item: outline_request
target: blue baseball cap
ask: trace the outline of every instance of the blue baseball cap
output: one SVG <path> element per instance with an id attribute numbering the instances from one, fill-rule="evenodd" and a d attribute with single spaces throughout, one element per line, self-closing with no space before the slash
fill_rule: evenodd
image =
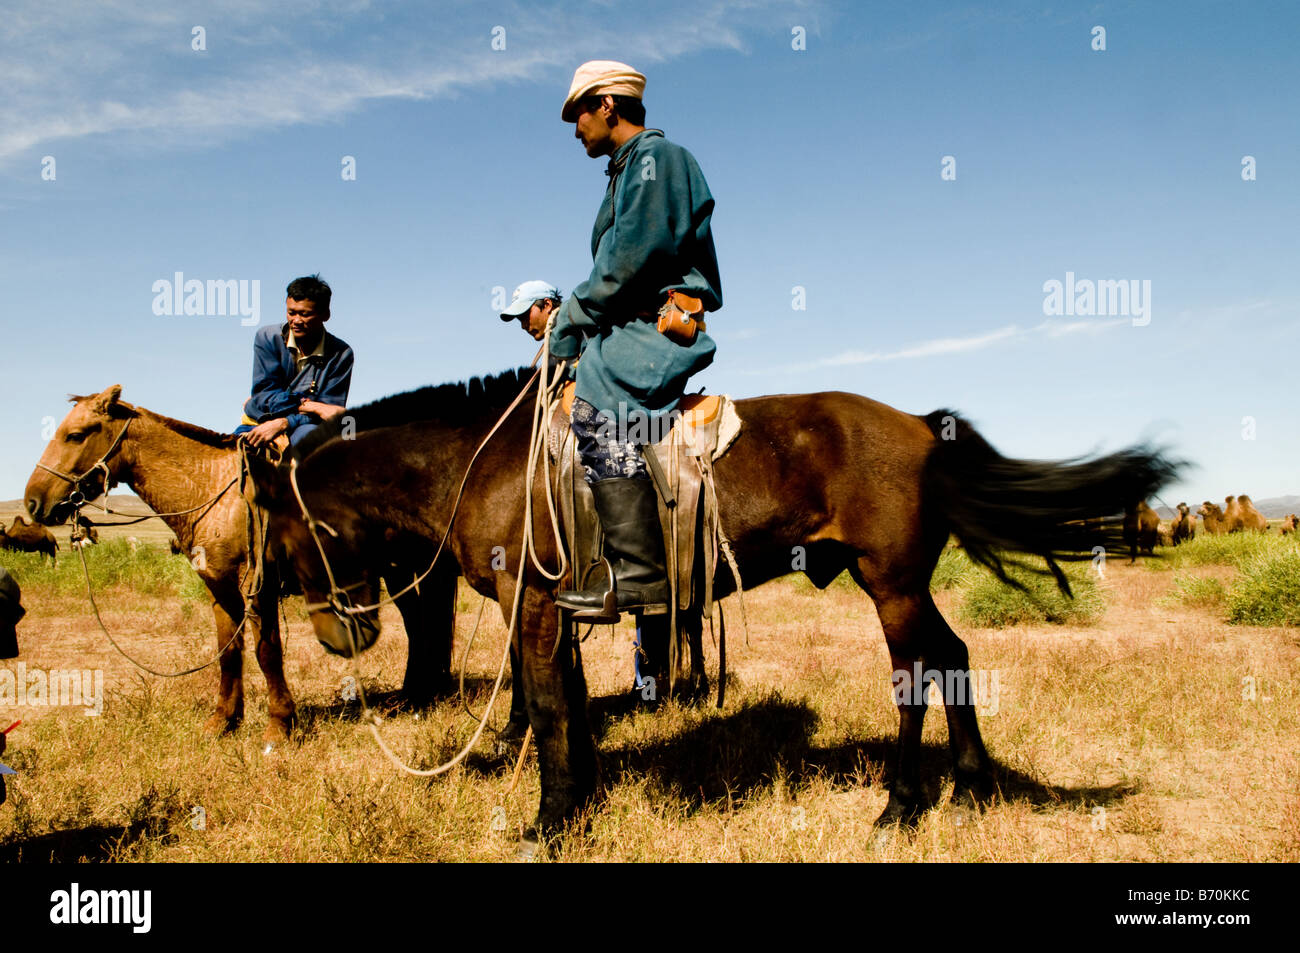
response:
<path id="1" fill-rule="evenodd" d="M 534 302 L 541 299 L 559 299 L 560 295 L 557 289 L 545 281 L 537 280 L 532 280 L 523 283 L 514 290 L 510 305 L 500 315 L 502 321 L 511 321 L 528 312 Z"/>

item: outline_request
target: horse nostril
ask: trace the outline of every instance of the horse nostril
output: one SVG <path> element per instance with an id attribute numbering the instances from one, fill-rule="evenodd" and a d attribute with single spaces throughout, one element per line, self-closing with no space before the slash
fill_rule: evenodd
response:
<path id="1" fill-rule="evenodd" d="M 42 515 L 40 501 L 34 498 L 29 498 L 26 502 L 26 510 L 34 522 L 39 522 Z"/>

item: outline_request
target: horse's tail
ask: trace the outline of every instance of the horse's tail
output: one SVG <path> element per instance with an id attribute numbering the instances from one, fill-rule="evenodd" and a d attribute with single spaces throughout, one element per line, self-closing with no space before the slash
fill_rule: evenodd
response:
<path id="1" fill-rule="evenodd" d="M 940 510 L 972 560 L 990 569 L 1005 583 L 1024 588 L 1005 572 L 1008 553 L 1041 555 L 1062 591 L 1070 595 L 1069 584 L 1056 561 L 1090 559 L 1099 545 L 1107 551 L 1119 550 L 1123 542 L 1123 512 L 1136 501 L 1147 498 L 1175 477 L 1186 464 L 1166 458 L 1161 452 L 1139 445 L 1099 457 L 1056 461 L 1017 460 L 1003 457 L 966 421 L 950 410 L 937 410 L 924 418 L 937 440 L 926 464 L 925 500 Z"/>

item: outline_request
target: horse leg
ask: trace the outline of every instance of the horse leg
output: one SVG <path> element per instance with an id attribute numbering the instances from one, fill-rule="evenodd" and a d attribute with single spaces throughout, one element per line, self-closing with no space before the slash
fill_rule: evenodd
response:
<path id="1" fill-rule="evenodd" d="M 877 581 L 869 581 L 864 574 L 872 569 L 863 559 L 850 569 L 852 577 L 874 600 L 890 654 L 893 671 L 891 682 L 899 717 L 899 728 L 896 752 L 896 769 L 891 782 L 887 805 L 873 825 L 878 828 L 896 823 L 913 825 L 922 811 L 922 791 L 920 777 L 921 737 L 926 708 L 927 683 L 919 675 L 925 671 L 923 652 L 925 640 L 925 596 L 897 591 Z"/>
<path id="2" fill-rule="evenodd" d="M 415 707 L 425 707 L 450 689 L 458 573 L 439 566 L 415 589 L 404 593 L 395 600 L 402 616 L 408 639 L 408 655 L 402 689 L 405 700 Z M 406 574 L 385 577 L 390 591 L 399 591 L 415 579 L 415 574 Z"/>
<path id="3" fill-rule="evenodd" d="M 520 654 L 517 646 L 513 641 L 510 648 L 511 683 L 512 691 L 510 711 L 507 723 L 498 736 L 503 740 L 523 739 L 530 724 L 523 681 L 523 671 Z"/>
<path id="4" fill-rule="evenodd" d="M 283 651 L 278 613 L 278 599 L 279 581 L 274 565 L 267 561 L 265 575 L 260 591 L 250 598 L 248 626 L 255 630 L 257 660 L 267 684 L 268 694 L 268 723 L 263 740 L 267 746 L 274 746 L 287 741 L 296 719 L 296 706 L 284 675 L 283 666 Z"/>
<path id="5" fill-rule="evenodd" d="M 669 685 L 669 666 L 670 646 L 669 617 L 665 615 L 641 615 L 637 617 L 639 644 L 636 649 L 637 655 L 633 669 L 641 675 L 641 682 L 634 685 L 634 689 L 643 699 L 657 701 L 662 692 L 666 697 Z M 653 681 L 653 690 L 649 687 Z"/>
<path id="6" fill-rule="evenodd" d="M 587 692 L 578 643 L 569 624 L 562 632 L 553 602 L 532 591 L 525 594 L 520 620 L 522 679 L 528 714 L 538 752 L 541 783 L 541 797 L 535 828 L 525 840 L 555 833 L 595 794 L 597 778 L 596 754 L 587 715 Z M 564 639 L 556 651 L 556 638 Z M 502 605 L 511 604 L 503 597 Z"/>
<path id="7" fill-rule="evenodd" d="M 216 625 L 217 644 L 220 651 L 220 676 L 216 706 L 204 729 L 213 734 L 233 731 L 243 719 L 243 688 L 242 684 L 243 632 L 235 633 L 245 617 L 243 599 L 236 593 L 214 598 L 213 609 Z"/>
<path id="8" fill-rule="evenodd" d="M 641 663 L 639 667 L 642 675 L 655 679 L 656 696 L 666 694 L 669 684 L 670 658 L 670 639 L 677 638 L 677 665 L 674 694 L 694 701 L 708 694 L 708 681 L 704 666 L 702 643 L 702 615 L 698 610 L 677 614 L 677 633 L 670 632 L 670 615 L 643 615 L 639 618 Z"/>
<path id="9" fill-rule="evenodd" d="M 949 736 L 949 746 L 954 768 L 953 805 L 969 806 L 988 802 L 992 797 L 995 786 L 991 761 L 983 743 L 977 719 L 973 694 L 974 684 L 969 665 L 969 655 L 966 645 L 952 630 L 928 595 L 925 606 L 927 639 L 927 661 L 943 675 L 944 704 Z"/>

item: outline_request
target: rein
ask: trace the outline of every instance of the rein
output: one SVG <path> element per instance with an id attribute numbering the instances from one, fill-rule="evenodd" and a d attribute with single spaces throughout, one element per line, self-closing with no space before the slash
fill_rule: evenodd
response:
<path id="1" fill-rule="evenodd" d="M 343 604 L 337 597 L 361 585 L 360 582 L 347 587 L 338 586 L 317 531 L 318 526 L 337 539 L 338 533 L 329 524 L 313 518 L 299 489 L 297 478 L 298 460 L 293 457 L 290 467 L 290 484 L 302 515 L 324 564 L 331 591 L 326 603 L 308 603 L 307 610 L 330 608 L 337 613 L 347 616 L 376 611 L 385 605 L 394 603 L 400 597 L 416 587 L 432 572 L 450 536 L 463 496 L 471 469 L 483 449 L 521 402 L 533 383 L 544 372 L 540 367 L 527 382 L 478 446 L 466 467 L 454 501 L 447 526 L 428 568 L 396 593 L 384 596 L 371 605 L 357 606 Z"/>
<path id="2" fill-rule="evenodd" d="M 298 487 L 296 458 L 290 465 L 290 483 L 304 519 L 323 563 L 330 589 L 327 602 L 311 604 L 317 609 L 328 607 L 339 617 L 348 621 L 347 629 L 351 648 L 351 661 L 367 726 L 380 749 L 399 770 L 416 777 L 434 777 L 449 771 L 466 758 L 483 733 L 500 692 L 519 620 L 526 568 L 530 561 L 547 579 L 561 579 L 567 563 L 559 533 L 558 518 L 547 480 L 548 510 L 556 536 L 560 567 L 554 575 L 541 565 L 536 552 L 532 530 L 531 489 L 539 446 L 545 442 L 545 428 L 554 382 L 548 378 L 550 324 L 541 347 L 533 362 L 537 369 L 480 443 L 467 464 L 452 507 L 447 526 L 428 569 L 397 593 L 383 598 L 370 606 L 352 606 L 346 592 L 362 583 L 343 588 L 338 585 L 317 527 L 337 538 L 337 531 L 312 516 Z M 379 729 L 382 720 L 368 705 L 359 667 L 355 625 L 350 618 L 364 612 L 374 611 L 412 589 L 431 573 L 451 534 L 472 467 L 482 451 L 525 397 L 535 381 L 539 382 L 532 415 L 529 456 L 525 478 L 525 515 L 520 544 L 519 567 L 515 582 L 507 637 L 492 692 L 478 726 L 471 737 L 454 757 L 433 769 L 416 769 L 405 763 L 385 742 Z M 525 742 L 515 772 L 515 785 L 528 749 Z M 546 469 L 549 474 L 549 459 L 543 451 Z"/>
<path id="3" fill-rule="evenodd" d="M 240 636 L 248 620 L 248 609 L 228 640 L 211 659 L 199 665 L 177 672 L 162 672 L 140 662 L 126 652 L 113 637 L 104 624 L 94 596 L 84 546 L 74 546 L 80 557 L 89 601 L 98 626 L 116 651 L 138 668 L 150 674 L 165 678 L 175 678 L 197 673 L 217 663 Z M 99 525 L 103 526 L 130 525 L 157 516 L 183 515 L 215 504 L 244 474 L 247 468 L 247 447 L 241 443 L 239 452 L 240 462 L 238 475 L 214 496 L 198 506 L 177 513 L 157 514 L 126 522 L 103 524 L 81 523 L 81 508 L 87 504 L 83 497 L 80 501 L 72 501 L 72 495 L 81 496 L 79 489 L 63 501 L 73 507 L 73 522 L 72 538 L 74 542 L 85 537 L 81 530 L 83 525 Z M 108 474 L 105 461 L 118 444 L 126 430 L 125 425 L 110 449 L 82 478 L 102 466 Z M 253 559 L 252 547 L 259 541 L 250 541 L 245 573 L 240 586 L 241 592 Z M 48 467 L 43 468 L 65 479 L 70 478 Z M 194 523 L 206 516 L 206 511 Z M 108 478 L 104 487 L 107 494 Z"/>

